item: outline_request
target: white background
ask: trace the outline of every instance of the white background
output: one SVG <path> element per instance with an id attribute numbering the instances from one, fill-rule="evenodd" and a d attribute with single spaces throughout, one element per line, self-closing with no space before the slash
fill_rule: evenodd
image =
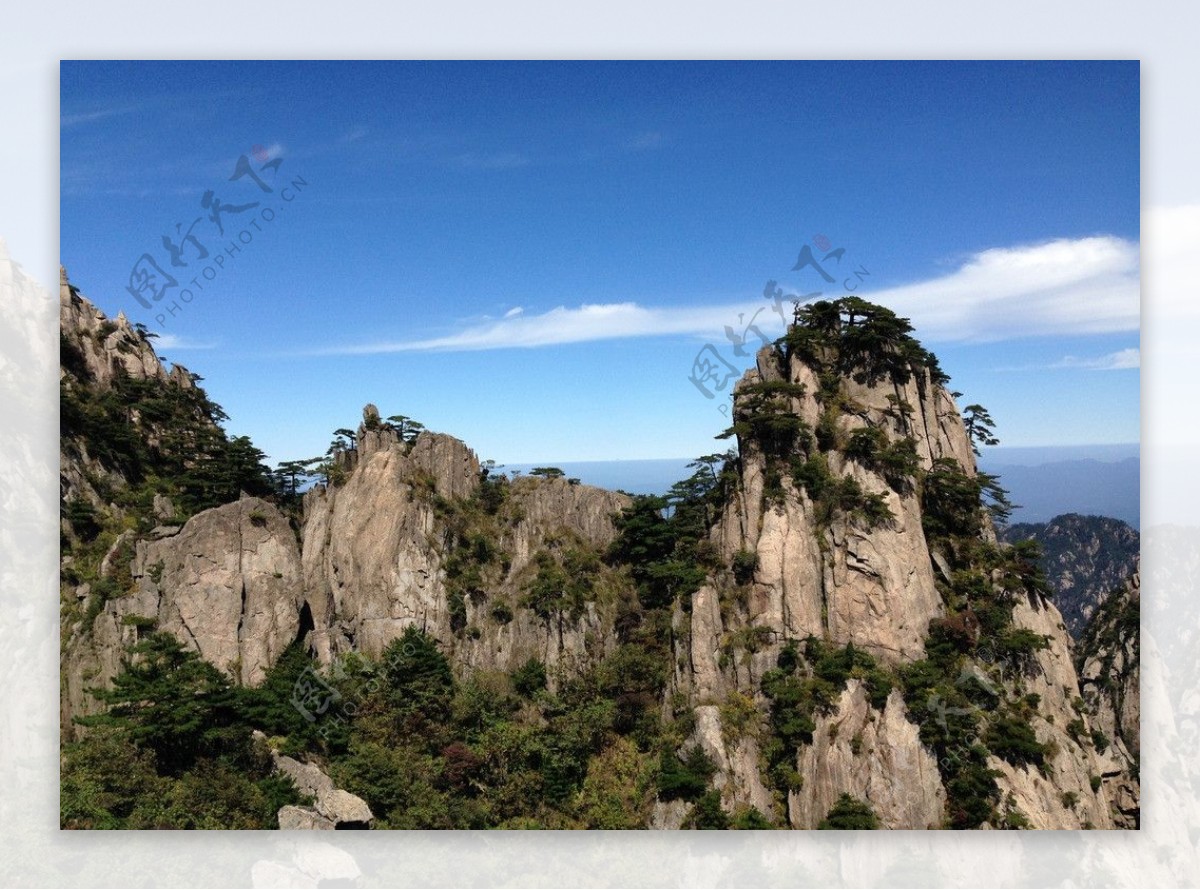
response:
<path id="1" fill-rule="evenodd" d="M 1200 879 L 1200 771 L 1194 763 L 1200 705 L 1200 602 L 1192 584 L 1200 559 L 1193 368 L 1200 313 L 1193 300 L 1200 253 L 1200 173 L 1197 169 L 1199 4 L 891 2 L 809 4 L 774 2 L 439 3 L 436 8 L 344 2 L 99 3 L 94 0 L 0 11 L 0 90 L 3 130 L 0 152 L 0 232 L 13 258 L 45 291 L 21 285 L 0 251 L 0 749 L 0 882 L 13 886 L 307 886 L 326 885 L 710 886 L 1195 886 Z M 56 305 L 58 178 L 58 60 L 65 58 L 351 58 L 1141 58 L 1143 93 L 1143 830 L 1135 833 L 835 832 L 570 834 L 468 833 L 77 833 L 57 831 L 58 654 Z"/>

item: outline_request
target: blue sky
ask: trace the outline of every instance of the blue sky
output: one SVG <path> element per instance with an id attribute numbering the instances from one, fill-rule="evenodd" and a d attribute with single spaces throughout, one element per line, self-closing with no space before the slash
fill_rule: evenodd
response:
<path id="1" fill-rule="evenodd" d="M 697 353 L 708 344 L 737 371 L 749 365 L 723 333 L 752 320 L 770 338 L 783 330 L 762 289 L 772 279 L 789 295 L 858 293 L 908 315 L 965 397 L 990 408 L 1005 445 L 1068 445 L 1139 440 L 1139 75 L 1137 63 L 72 63 L 61 67 L 61 255 L 75 284 L 109 314 L 120 310 L 160 334 L 159 353 L 196 371 L 231 416 L 230 431 L 248 434 L 276 460 L 322 453 L 334 428 L 356 424 L 365 401 L 463 438 L 484 457 L 506 462 L 681 457 L 719 450 L 726 391 L 707 400 L 689 380 Z M 146 253 L 178 283 L 147 309 L 128 291 L 132 267 Z M 806 244 L 835 282 L 793 265 Z M 202 201 L 209 191 L 227 208 L 221 236 Z M 242 154 L 270 193 L 245 176 L 229 181 Z M 182 245 L 181 266 L 172 266 L 162 236 Z"/>

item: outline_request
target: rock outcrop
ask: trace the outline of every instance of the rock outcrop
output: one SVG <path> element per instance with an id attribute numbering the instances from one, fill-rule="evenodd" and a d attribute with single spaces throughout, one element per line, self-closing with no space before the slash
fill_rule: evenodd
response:
<path id="1" fill-rule="evenodd" d="M 603 550 L 615 536 L 613 517 L 629 504 L 629 497 L 561 479 L 521 479 L 505 484 L 505 522 L 488 528 L 494 550 L 488 595 L 452 590 L 452 552 L 463 532 L 455 523 L 488 520 L 486 510 L 471 499 L 479 492 L 483 476 L 476 456 L 459 439 L 426 431 L 405 443 L 393 430 L 370 427 L 373 406 L 368 407 L 353 450 L 340 459 L 349 470 L 341 480 L 317 486 L 305 495 L 302 554 L 305 596 L 315 623 L 311 645 L 325 663 L 341 652 L 358 651 L 376 657 L 409 626 L 416 626 L 438 638 L 454 655 L 454 663 L 463 669 L 511 670 L 533 657 L 553 668 L 579 669 L 599 659 L 614 646 L 611 609 L 601 602 L 589 603 L 577 614 L 548 619 L 518 607 L 539 550 L 568 548 L 573 542 L 595 553 Z"/>
<path id="2" fill-rule="evenodd" d="M 69 282 L 65 268 L 60 268 L 60 327 L 64 343 L 72 348 L 63 359 L 79 363 L 73 365 L 69 363 L 62 369 L 62 374 L 72 373 L 85 378 L 101 389 L 110 388 L 118 373 L 137 379 L 155 379 L 165 383 L 171 375 L 162 365 L 150 343 L 137 332 L 123 313 L 111 320 L 82 296 Z"/>
<path id="3" fill-rule="evenodd" d="M 1135 828 L 1140 825 L 1140 574 L 1135 572 L 1101 603 L 1084 630 L 1076 656 L 1082 696 L 1089 712 L 1092 727 L 1099 733 L 1098 742 L 1107 747 L 1108 763 L 1102 777 L 1113 808 L 1113 817 L 1118 827 Z"/>
<path id="4" fill-rule="evenodd" d="M 717 570 L 674 617 L 681 641 L 673 685 L 703 707 L 735 695 L 749 697 L 764 711 L 771 707 L 759 685 L 788 642 L 812 637 L 839 645 L 851 644 L 897 671 L 923 658 L 931 623 L 944 615 L 954 576 L 950 553 L 930 546 L 924 529 L 925 509 L 914 477 L 948 467 L 971 485 L 977 471 L 972 442 L 952 397 L 937 378 L 936 364 L 914 364 L 897 374 L 847 374 L 832 380 L 821 359 L 803 358 L 778 346 L 764 348 L 735 389 L 733 420 L 739 447 L 736 481 L 710 537 L 724 565 L 752 565 L 748 579 Z M 1057 609 L 1041 594 L 1029 591 L 1013 606 L 1012 625 L 1045 642 L 1015 677 L 1011 666 L 983 656 L 974 670 L 1005 697 L 1039 696 L 1041 709 L 1033 721 L 1037 740 L 1049 752 L 1046 773 L 990 755 L 1003 808 L 1021 811 L 1035 828 L 1112 827 L 1107 796 L 1096 784 L 1104 760 L 1091 742 L 1091 729 L 1078 707 L 1078 681 L 1071 657 L 1071 643 Z M 852 679 L 831 712 L 818 716 L 812 742 L 799 748 L 796 771 L 802 786 L 786 795 L 787 819 L 795 827 L 815 828 L 843 792 L 870 803 L 884 828 L 939 828 L 946 816 L 945 778 L 896 689 L 881 712 L 871 708 Z M 715 745 L 719 726 L 704 726 L 727 806 L 752 805 L 769 816 L 773 809 L 756 766 L 747 766 Z M 885 519 L 872 521 L 860 511 L 864 494 L 886 505 Z M 827 493 L 835 484 L 850 492 L 849 508 L 838 509 Z M 997 541 L 986 515 L 976 533 L 988 545 Z M 985 725 L 992 716 L 984 706 L 966 708 Z"/>
<path id="5" fill-rule="evenodd" d="M 1045 771 L 1030 765 L 1017 767 L 993 755 L 988 764 L 1002 774 L 996 780 L 1007 801 L 1013 802 L 1035 829 L 1068 830 L 1082 827 L 1104 829 L 1114 827 L 1106 791 L 1092 782 L 1105 771 L 1104 758 L 1097 752 L 1079 694 L 1079 681 L 1072 662 L 1070 638 L 1058 610 L 1049 602 L 1034 596 L 1016 604 L 1013 614 L 1014 625 L 1044 637 L 1049 645 L 1035 653 L 1029 663 L 1000 663 L 1001 676 L 1015 682 L 1025 694 L 1038 696 L 1038 708 L 1030 720 L 1039 742 L 1048 746 Z"/>
<path id="6" fill-rule="evenodd" d="M 813 500 L 785 475 L 779 476 L 753 442 L 740 440 L 741 482 L 714 531 L 714 539 L 726 561 L 743 551 L 758 555 L 746 622 L 775 630 L 779 640 L 816 634 L 841 643 L 852 642 L 892 662 L 910 661 L 921 656 L 928 622 L 942 612 L 922 528 L 920 506 L 913 491 L 898 493 L 877 473 L 833 451 L 826 454 L 830 473 L 852 477 L 865 492 L 882 495 L 895 520 L 865 533 L 852 521 L 836 517 L 824 531 Z M 952 400 L 943 388 L 934 386 L 927 378 L 900 384 L 851 385 L 845 395 L 853 410 L 833 420 L 844 435 L 871 425 L 893 437 L 910 436 L 925 469 L 937 458 L 950 457 L 972 472 L 975 459 Z M 784 383 L 803 388 L 803 395 L 788 395 L 786 408 L 813 429 L 820 425 L 825 408 L 818 399 L 820 383 L 813 369 L 795 357 L 782 361 L 775 348 L 763 348 L 756 364 L 737 385 L 740 393 L 764 384 Z M 781 494 L 773 497 L 766 490 L 770 480 Z M 774 655 L 768 648 L 760 658 L 765 664 Z M 897 411 L 896 404 L 908 404 L 910 413 Z"/>
<path id="7" fill-rule="evenodd" d="M 651 713 L 679 726 L 677 756 L 699 748 L 715 770 L 705 779 L 727 813 L 802 829 L 816 828 L 845 794 L 868 806 L 884 829 L 1016 826 L 1052 829 L 1127 827 L 1137 822 L 1137 690 L 1136 581 L 1097 612 L 1078 662 L 1061 614 L 1031 575 L 995 539 L 969 434 L 933 358 L 903 338 L 861 367 L 823 345 L 801 340 L 763 349 L 734 392 L 733 429 L 739 447 L 721 476 L 703 529 L 683 545 L 695 580 L 661 606 L 646 605 L 631 569 L 608 555 L 629 497 L 560 478 L 496 478 L 466 445 L 451 436 L 384 421 L 373 404 L 323 469 L 326 478 L 284 512 L 266 500 L 245 495 L 182 520 L 179 498 L 145 490 L 128 522 L 108 490 L 126 481 L 118 466 L 90 455 L 85 437 L 64 444 L 63 504 L 85 501 L 117 521 L 64 559 L 64 578 L 86 557 L 96 572 L 64 584 L 63 723 L 95 709 L 86 689 L 106 682 L 119 670 L 121 653 L 150 627 L 169 632 L 240 684 L 257 685 L 290 644 L 302 642 L 323 666 L 353 652 L 377 660 L 412 626 L 436 638 L 455 674 L 511 673 L 533 659 L 540 662 L 551 694 L 628 644 L 643 615 L 656 609 L 655 642 L 638 653 L 658 660 L 667 681 L 647 697 Z M 186 370 L 166 372 L 143 336 L 122 319 L 110 323 L 63 281 L 64 375 L 101 391 L 131 377 L 183 388 L 196 385 Z M 323 769 L 274 753 L 274 762 L 314 804 L 280 809 L 279 827 L 312 830 L 369 826 L 373 817 L 365 801 L 335 787 Z M 653 806 L 652 825 L 668 829 L 685 824 L 689 810 L 676 798 Z M 1018 751 L 986 748 L 989 730 L 1016 713 Z M 952 743 L 979 761 L 970 781 L 957 782 L 946 749 Z M 981 737 L 964 736 L 932 709 L 944 695 Z M 64 540 L 80 544 L 88 509 L 64 510 Z M 930 494 L 939 473 L 950 487 L 949 507 Z"/>
<path id="8" fill-rule="evenodd" d="M 125 560 L 124 570 L 130 574 L 131 587 L 120 596 L 106 601 L 86 633 L 76 628 L 64 666 L 63 727 L 70 727 L 70 717 L 91 714 L 94 706 L 86 689 L 103 685 L 119 670 L 122 652 L 150 627 L 167 631 L 241 684 L 257 685 L 285 648 L 300 636 L 303 610 L 299 549 L 294 532 L 274 504 L 246 496 L 239 501 L 195 515 L 182 527 L 159 527 L 153 536 L 137 542 L 132 558 L 125 549 L 128 539 L 119 539 L 102 565 L 103 576 L 117 573 L 116 561 Z"/>
<path id="9" fill-rule="evenodd" d="M 139 543 L 133 565 L 133 576 L 139 589 L 130 599 L 129 608 L 141 608 L 155 620 L 157 628 L 170 632 L 193 647 L 202 657 L 244 684 L 256 685 L 287 646 L 296 640 L 302 625 L 301 574 L 298 541 L 287 520 L 275 506 L 258 498 L 244 497 L 237 502 L 203 512 L 191 518 L 176 534 Z"/>
<path id="10" fill-rule="evenodd" d="M 804 780 L 802 787 L 788 795 L 788 817 L 792 828 L 815 829 L 844 792 L 869 804 L 885 826 L 896 828 L 940 828 L 946 799 L 935 758 L 920 742 L 918 727 L 908 720 L 903 697 L 893 690 L 881 712 L 872 708 L 860 681 L 851 680 L 839 698 L 835 711 L 818 722 L 812 744 L 801 749 L 796 768 Z"/>
<path id="11" fill-rule="evenodd" d="M 286 805 L 278 811 L 279 828 L 285 830 L 369 830 L 375 818 L 366 802 L 359 797 L 335 786 L 333 781 L 317 764 L 301 762 L 272 750 L 271 754 L 275 771 L 290 778 L 300 794 L 313 800 L 312 806 Z M 261 743 L 266 744 L 265 736 L 257 732 L 256 737 Z"/>

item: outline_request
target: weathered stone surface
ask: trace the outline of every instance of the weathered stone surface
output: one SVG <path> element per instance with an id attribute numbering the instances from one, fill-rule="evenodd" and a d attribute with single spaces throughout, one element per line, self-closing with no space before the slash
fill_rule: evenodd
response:
<path id="1" fill-rule="evenodd" d="M 267 670 L 298 634 L 302 606 L 300 560 L 295 535 L 277 507 L 256 498 L 247 498 L 195 515 L 180 529 L 163 530 L 137 542 L 131 568 L 134 587 L 108 602 L 95 618 L 89 634 L 79 634 L 77 628 L 64 630 L 72 637 L 61 666 L 63 680 L 62 715 L 67 727 L 73 717 L 94 713 L 97 705 L 86 690 L 106 684 L 117 672 L 125 649 L 138 641 L 141 632 L 132 619 L 147 620 L 171 634 L 237 681 L 251 685 L 261 682 Z M 131 533 L 115 543 L 101 572 L 111 574 L 119 543 L 133 539 Z"/>
<path id="2" fill-rule="evenodd" d="M 1079 668 L 1081 692 L 1088 709 L 1092 726 L 1108 739 L 1107 759 L 1102 776 L 1113 810 L 1113 818 L 1118 827 L 1135 828 L 1140 825 L 1140 655 L 1140 574 L 1135 572 L 1099 606 L 1080 638 L 1076 662 Z"/>
<path id="3" fill-rule="evenodd" d="M 1087 718 L 1077 707 L 1079 683 L 1071 657 L 1071 642 L 1059 613 L 1053 604 L 1037 596 L 1020 599 L 1013 609 L 1013 625 L 1047 637 L 1048 647 L 1034 653 L 1031 662 L 1026 666 L 999 665 L 1008 674 L 1019 673 L 1027 691 L 1040 697 L 1039 709 L 1030 722 L 1040 743 L 1049 745 L 1053 755 L 1047 758 L 1050 768 L 1048 778 L 1032 766 L 1015 767 L 994 756 L 989 759 L 989 766 L 1000 772 L 997 783 L 1005 799 L 1012 801 L 1036 829 L 1077 829 L 1087 827 L 1106 829 L 1114 827 L 1106 790 L 1093 791 L 1091 778 L 1104 772 L 1104 762 L 1092 746 Z M 1076 741 L 1067 728 L 1075 719 L 1083 720 L 1083 730 Z"/>
<path id="4" fill-rule="evenodd" d="M 302 794 L 316 799 L 333 791 L 335 787 L 332 779 L 313 763 L 302 763 L 288 756 L 273 754 L 275 769 L 279 772 L 291 778 L 298 791 Z"/>
<path id="5" fill-rule="evenodd" d="M 445 573 L 446 541 L 435 510 L 435 497 L 453 501 L 471 498 L 480 484 L 480 466 L 466 445 L 446 435 L 424 432 L 409 446 L 388 428 L 373 430 L 359 429 L 357 456 L 350 459 L 353 470 L 341 485 L 319 486 L 306 496 L 303 549 L 304 587 L 314 620 L 313 646 L 322 661 L 352 649 L 376 657 L 411 624 L 428 631 L 444 644 L 456 669 L 512 669 L 534 656 L 546 664 L 553 686 L 559 666 L 571 673 L 595 662 L 615 646 L 610 615 L 590 602 L 579 616 L 560 615 L 549 621 L 526 609 L 516 609 L 511 621 L 490 620 L 491 602 L 518 603 L 528 581 L 530 559 L 551 539 L 575 540 L 594 548 L 606 547 L 615 534 L 612 516 L 630 502 L 626 496 L 557 479 L 514 479 L 508 494 L 520 519 L 503 530 L 496 544 L 510 556 L 507 572 L 489 591 L 486 602 L 469 598 L 461 605 L 474 635 L 454 633 Z"/>
<path id="6" fill-rule="evenodd" d="M 328 819 L 339 829 L 359 827 L 366 829 L 374 818 L 366 802 L 357 796 L 341 789 L 334 789 L 317 797 L 316 806 L 317 812 Z"/>
<path id="7" fill-rule="evenodd" d="M 617 535 L 612 518 L 631 502 L 625 495 L 582 484 L 572 484 L 561 478 L 523 478 L 514 481 L 512 497 L 520 506 L 523 517 L 512 532 L 515 571 L 524 565 L 548 535 L 567 529 L 591 546 L 600 549 L 607 547 Z"/>
<path id="8" fill-rule="evenodd" d="M 920 742 L 918 727 L 907 719 L 905 704 L 898 690 L 891 693 L 882 712 L 873 709 L 859 680 L 850 680 L 833 713 L 818 720 L 812 744 L 801 748 L 796 764 L 803 786 L 788 795 L 788 818 L 793 828 L 815 829 L 844 792 L 868 803 L 879 817 L 881 827 L 891 829 L 924 829 L 941 827 L 945 797 L 936 760 Z"/>
<path id="9" fill-rule="evenodd" d="M 286 805 L 278 811 L 278 826 L 280 830 L 335 830 L 334 822 L 318 813 L 314 808 Z"/>
<path id="10" fill-rule="evenodd" d="M 153 500 L 153 512 L 156 518 L 163 521 L 170 521 L 176 516 L 176 509 L 172 500 L 164 495 L 160 494 L 155 494 Z"/>
<path id="11" fill-rule="evenodd" d="M 944 608 L 935 585 L 921 522 L 921 514 L 915 495 L 900 496 L 872 473 L 848 461 L 843 473 L 858 480 L 864 491 L 883 494 L 895 520 L 864 532 L 857 524 L 838 518 L 831 525 L 829 538 L 832 546 L 825 562 L 824 581 L 827 610 L 827 630 L 830 638 L 839 643 L 853 642 L 888 662 L 912 661 L 924 655 L 924 639 L 930 620 L 941 615 Z"/>
<path id="12" fill-rule="evenodd" d="M 314 642 L 319 656 L 325 660 L 352 647 L 375 657 L 409 625 L 427 628 L 449 627 L 448 605 L 439 578 L 443 559 L 440 542 L 435 539 L 433 492 L 449 497 L 454 491 L 469 492 L 462 470 L 474 462 L 474 455 L 459 442 L 431 434 L 422 434 L 410 454 L 399 442 L 363 455 L 344 484 L 317 487 L 306 495 L 303 549 L 304 586 L 315 622 Z"/>
<path id="13" fill-rule="evenodd" d="M 888 662 L 905 662 L 920 658 L 929 621 L 943 612 L 915 491 L 897 492 L 874 472 L 833 452 L 828 455 L 831 472 L 856 479 L 864 492 L 882 494 L 895 519 L 865 531 L 858 523 L 835 517 L 827 529 L 820 528 L 810 500 L 785 476 L 779 480 L 784 496 L 768 504 L 763 495 L 767 459 L 750 443 L 741 443 L 742 461 L 739 484 L 713 533 L 713 540 L 727 561 L 740 551 L 756 552 L 759 560 L 746 623 L 770 629 L 779 642 L 813 634 L 840 643 L 852 642 Z M 922 466 L 929 467 L 936 458 L 953 457 L 971 474 L 975 471 L 974 456 L 952 398 L 926 376 L 902 387 L 889 382 L 866 385 L 845 381 L 853 410 L 837 419 L 846 434 L 871 423 L 892 438 L 913 437 Z M 793 359 L 787 381 L 805 386 L 804 395 L 787 398 L 790 409 L 815 429 L 823 410 L 815 397 L 820 385 L 811 368 Z M 768 347 L 759 353 L 757 363 L 738 384 L 737 392 L 756 383 L 784 380 L 776 354 Z M 896 413 L 887 396 L 909 402 L 913 410 L 907 417 Z M 767 666 L 778 647 L 759 658 Z"/>
<path id="14" fill-rule="evenodd" d="M 193 516 L 175 536 L 139 543 L 132 571 L 141 591 L 158 600 L 153 613 L 160 629 L 171 632 L 198 651 L 201 656 L 245 684 L 257 684 L 285 648 L 297 638 L 302 605 L 299 549 L 287 521 L 274 505 L 257 498 L 244 497 L 238 501 Z"/>
<path id="15" fill-rule="evenodd" d="M 276 772 L 288 776 L 301 794 L 315 799 L 312 807 L 284 806 L 279 812 L 280 827 L 303 829 L 369 829 L 374 817 L 369 806 L 359 797 L 335 786 L 333 780 L 315 764 L 301 762 L 272 750 L 271 754 Z M 255 733 L 259 739 L 263 739 L 262 733 Z"/>
<path id="16" fill-rule="evenodd" d="M 769 818 L 774 815 L 774 800 L 759 770 L 760 753 L 754 733 L 744 734 L 735 739 L 727 739 L 722 725 L 719 706 L 712 704 L 702 704 L 695 708 L 696 723 L 692 743 L 700 746 L 717 768 L 713 786 L 721 791 L 724 806 L 731 810 L 740 805 L 753 807 Z"/>
<path id="17" fill-rule="evenodd" d="M 690 808 L 690 804 L 683 800 L 675 800 L 671 801 L 656 801 L 649 820 L 648 828 L 652 830 L 677 830 L 681 828 Z"/>
<path id="18" fill-rule="evenodd" d="M 123 312 L 111 320 L 70 285 L 65 269 L 60 267 L 60 328 L 64 337 L 73 345 L 81 356 L 88 376 L 100 388 L 110 387 L 119 367 L 127 376 L 139 379 L 157 379 L 166 382 L 169 376 L 149 343 L 138 335 Z"/>

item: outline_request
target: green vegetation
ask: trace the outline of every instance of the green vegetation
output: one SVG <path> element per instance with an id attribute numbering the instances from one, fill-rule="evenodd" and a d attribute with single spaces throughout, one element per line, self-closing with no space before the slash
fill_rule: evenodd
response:
<path id="1" fill-rule="evenodd" d="M 451 633 L 471 651 L 521 635 L 497 627 L 517 620 L 593 632 L 588 614 L 612 623 L 613 635 L 570 664 L 547 664 L 524 648 L 512 671 L 455 672 L 436 639 L 411 626 L 375 659 L 349 654 L 322 671 L 300 642 L 287 649 L 258 688 L 241 689 L 140 615 L 123 621 L 140 638 L 110 690 L 95 691 L 106 713 L 80 721 L 90 730 L 63 753 L 63 825 L 70 827 L 273 827 L 277 806 L 299 799 L 293 787 L 270 774 L 268 753 L 252 742 L 251 729 L 262 729 L 286 754 L 318 760 L 340 785 L 366 799 L 383 828 L 632 828 L 645 826 L 655 800 L 690 803 L 685 825 L 696 829 L 772 828 L 771 820 L 750 807 L 727 812 L 711 783 L 716 769 L 692 735 L 694 716 L 683 693 L 667 695 L 693 594 L 707 582 L 717 590 L 723 615 L 738 615 L 720 641 L 720 666 L 757 671 L 755 655 L 779 645 L 777 629 L 753 623 L 749 606 L 760 559 L 754 550 L 718 551 L 709 535 L 737 488 L 741 457 L 732 451 L 700 457 L 665 497 L 638 496 L 615 518 L 616 538 L 603 553 L 568 531 L 541 536 L 516 572 L 510 529 L 522 520 L 521 499 L 565 474 L 556 467 L 535 467 L 526 480 L 502 475 L 487 461 L 470 498 L 445 499 L 429 475 L 413 477 L 412 488 L 434 511 L 429 544 L 441 553 Z M 943 457 L 924 470 L 908 426 L 914 408 L 895 394 L 881 417 L 853 401 L 845 380 L 924 387 L 946 381 L 934 358 L 911 338 L 909 322 L 855 297 L 808 306 L 776 348 L 782 371 L 796 355 L 816 372 L 818 391 L 784 379 L 742 386 L 728 436 L 763 464 L 767 503 L 802 494 L 827 553 L 835 521 L 869 529 L 891 524 L 896 496 L 919 498 L 925 538 L 940 556 L 934 574 L 945 612 L 928 625 L 924 659 L 891 669 L 854 644 L 839 647 L 815 637 L 786 641 L 758 684 L 768 709 L 736 690 L 717 702 L 726 744 L 755 737 L 780 811 L 788 793 L 804 787 L 796 756 L 854 678 L 876 711 L 899 689 L 922 742 L 934 753 L 946 790 L 948 827 L 1028 827 L 1028 819 L 1000 795 L 988 757 L 1048 773 L 1055 751 L 1035 734 L 1038 700 L 1023 684 L 1049 639 L 1012 623 L 1014 602 L 1050 595 L 1034 543 L 996 547 L 984 532 L 1013 508 L 996 479 Z M 303 482 L 316 474 L 338 485 L 352 469 L 357 432 L 338 428 L 327 458 L 283 462 L 270 475 L 249 440 L 224 435 L 223 414 L 198 388 L 151 387 L 120 377 L 112 397 L 92 398 L 66 377 L 63 436 L 77 436 L 128 480 L 128 487 L 97 475 L 92 487 L 123 510 L 123 520 L 80 497 L 64 503 L 64 582 L 91 586 L 79 618 L 87 629 L 108 602 L 133 588 L 129 567 L 137 534 L 149 530 L 154 493 L 167 492 L 179 503 L 179 519 L 247 492 L 272 496 L 293 514 Z M 867 803 L 842 794 L 819 827 L 874 830 L 880 821 Z M 984 408 L 974 404 L 964 411 L 972 446 L 995 444 L 994 423 Z M 314 718 L 293 701 L 299 684 L 322 684 L 334 706 Z M 424 426 L 403 415 L 367 418 L 367 429 L 391 428 L 410 448 Z M 1087 730 L 1081 711 L 1067 733 L 1102 750 L 1110 741 Z M 1137 631 L 1129 616 L 1114 614 L 1106 636 Z M 801 419 L 796 401 L 815 401 L 815 424 Z M 112 550 L 111 568 L 101 577 L 99 563 Z M 253 510 L 249 521 L 266 525 L 267 514 Z M 848 742 L 856 755 L 864 744 L 859 733 Z M 147 571 L 161 582 L 162 564 Z"/>
<path id="2" fill-rule="evenodd" d="M 819 830 L 875 830 L 879 828 L 879 822 L 875 813 L 866 802 L 859 800 L 848 794 L 843 793 L 824 819 L 819 823 Z"/>
<path id="3" fill-rule="evenodd" d="M 150 491 L 169 494 L 189 515 L 236 499 L 242 490 L 254 495 L 269 495 L 272 490 L 269 473 L 262 462 L 264 455 L 245 437 L 228 437 L 220 426 L 228 417 L 198 386 L 163 385 L 160 381 L 129 377 L 119 364 L 111 388 L 99 390 L 68 374 L 60 384 L 61 435 L 65 443 L 77 439 L 87 443 L 88 455 L 120 473 L 129 484 L 131 497 L 142 495 L 146 482 Z M 62 342 L 64 357 L 76 350 L 65 337 Z"/>
<path id="4" fill-rule="evenodd" d="M 219 671 L 188 651 L 169 634 L 153 633 L 135 647 L 109 690 L 96 690 L 94 694 L 109 707 L 107 713 L 77 721 L 90 728 L 81 740 L 65 746 L 62 758 L 61 823 L 64 828 L 133 829 L 249 829 L 276 827 L 276 812 L 283 804 L 303 802 L 289 780 L 272 774 L 269 752 L 253 742 L 239 695 Z"/>
<path id="5" fill-rule="evenodd" d="M 812 743 L 818 715 L 830 713 L 850 678 L 861 680 L 871 705 L 882 710 L 894 686 L 894 680 L 870 654 L 850 644 L 838 649 L 810 636 L 804 643 L 803 653 L 795 641 L 788 641 L 778 656 L 777 667 L 766 672 L 761 679 L 761 689 L 770 702 L 768 737 L 760 743 L 768 765 L 768 774 L 776 790 L 781 796 L 800 787 L 802 780 L 795 768 L 797 747 Z"/>
<path id="6" fill-rule="evenodd" d="M 411 446 L 420 434 L 426 429 L 424 425 L 405 415 L 400 414 L 387 417 L 386 425 L 398 434 L 400 440 Z"/>
<path id="7" fill-rule="evenodd" d="M 912 324 L 885 308 L 853 296 L 831 301 L 819 301 L 799 309 L 795 324 L 779 342 L 786 347 L 788 357 L 796 355 L 812 366 L 854 379 L 861 384 L 873 384 L 886 378 L 899 385 L 906 385 L 916 372 L 928 372 L 933 384 L 943 384 L 950 379 L 941 370 L 935 357 L 911 336 Z M 918 385 L 923 385 L 923 378 L 918 377 Z"/>
<path id="8" fill-rule="evenodd" d="M 759 563 L 758 554 L 752 551 L 740 550 L 733 556 L 732 569 L 735 581 L 739 584 L 747 584 L 752 582 Z"/>
<path id="9" fill-rule="evenodd" d="M 964 408 L 962 414 L 966 431 L 976 455 L 980 454 L 979 446 L 993 446 L 999 444 L 999 440 L 994 433 L 995 424 L 989 412 L 982 406 L 978 404 L 972 404 Z"/>

